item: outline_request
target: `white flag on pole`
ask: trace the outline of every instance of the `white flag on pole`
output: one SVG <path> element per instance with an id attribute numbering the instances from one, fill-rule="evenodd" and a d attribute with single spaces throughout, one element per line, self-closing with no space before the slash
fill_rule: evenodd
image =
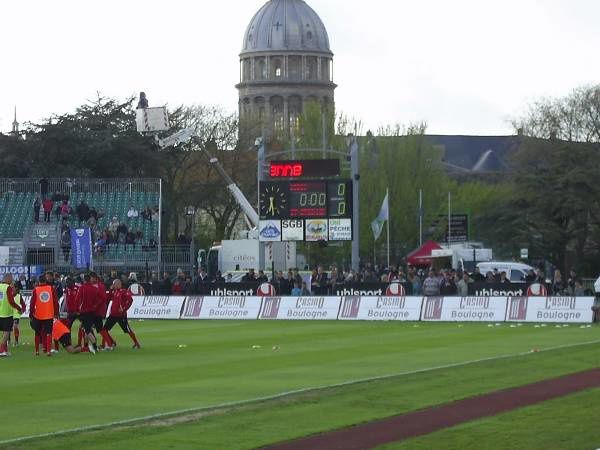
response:
<path id="1" fill-rule="evenodd" d="M 371 223 L 371 227 L 374 235 L 374 239 L 377 240 L 381 234 L 383 229 L 385 222 L 389 220 L 389 210 L 388 195 L 387 192 L 383 202 L 377 218 Z"/>

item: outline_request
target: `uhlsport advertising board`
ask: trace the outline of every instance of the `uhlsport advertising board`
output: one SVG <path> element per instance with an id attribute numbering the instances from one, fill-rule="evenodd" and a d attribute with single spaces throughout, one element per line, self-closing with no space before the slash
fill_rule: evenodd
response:
<path id="1" fill-rule="evenodd" d="M 472 322 L 489 322 L 504 321 L 506 312 L 507 297 L 428 297 L 424 299 L 421 320 L 426 321 L 449 321 Z"/>
<path id="2" fill-rule="evenodd" d="M 260 311 L 261 301 L 261 297 L 249 296 L 230 296 L 214 297 L 190 296 L 187 299 L 180 318 L 185 319 L 236 320 L 256 320 Z"/>
<path id="3" fill-rule="evenodd" d="M 185 298 L 184 296 L 134 296 L 132 305 L 128 311 L 128 317 L 134 319 L 179 319 Z"/>
<path id="4" fill-rule="evenodd" d="M 594 297 L 509 297 L 507 304 L 506 321 L 511 322 L 539 322 L 562 323 L 591 323 L 593 320 L 593 313 L 591 309 L 594 303 Z"/>
<path id="5" fill-rule="evenodd" d="M 423 297 L 404 297 L 400 296 L 370 297 L 351 296 L 342 298 L 340 312 L 338 318 L 339 320 L 394 321 L 418 321 L 420 318 Z"/>
<path id="6" fill-rule="evenodd" d="M 316 297 L 267 297 L 263 298 L 262 307 L 260 312 L 259 319 L 263 319 L 272 320 L 276 319 L 285 320 L 337 320 L 341 299 L 340 297 Z"/>

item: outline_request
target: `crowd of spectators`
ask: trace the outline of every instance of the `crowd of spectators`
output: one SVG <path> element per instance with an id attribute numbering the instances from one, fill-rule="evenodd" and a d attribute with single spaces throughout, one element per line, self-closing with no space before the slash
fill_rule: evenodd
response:
<path id="1" fill-rule="evenodd" d="M 105 227 L 100 227 L 99 222 L 105 215 L 105 211 L 89 205 L 83 200 L 74 208 L 70 204 L 69 194 L 55 192 L 54 194 L 36 198 L 33 205 L 34 211 L 33 218 L 37 224 L 40 220 L 40 211 L 43 211 L 43 222 L 50 222 L 53 211 L 60 226 L 60 244 L 65 262 L 69 261 L 71 248 L 71 235 L 70 230 L 75 224 L 79 227 L 90 227 L 94 252 L 97 256 L 101 256 L 112 246 L 150 251 L 156 249 L 157 245 L 153 238 L 146 241 L 142 230 L 134 226 L 137 218 L 141 216 L 143 220 L 158 221 L 159 215 L 158 206 L 152 207 L 147 206 L 140 212 L 131 204 L 124 219 L 112 216 Z"/>

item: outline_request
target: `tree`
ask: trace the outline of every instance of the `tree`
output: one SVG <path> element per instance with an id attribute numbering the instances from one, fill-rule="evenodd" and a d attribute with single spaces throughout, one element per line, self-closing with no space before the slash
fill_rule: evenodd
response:
<path id="1" fill-rule="evenodd" d="M 212 106 L 179 107 L 171 116 L 173 128 L 169 133 L 185 128 L 191 128 L 195 133 L 195 138 L 186 144 L 162 150 L 166 164 L 162 165 L 162 175 L 165 182 L 165 197 L 170 207 L 169 219 L 173 222 L 172 233 L 179 229 L 179 218 L 185 206 L 191 205 L 210 216 L 214 225 L 214 239 L 219 240 L 232 238 L 241 210 L 226 188 L 224 181 L 209 162 L 209 155 L 217 157 L 228 174 L 236 183 L 249 199 L 256 198 L 257 189 L 255 172 L 256 162 L 256 154 L 243 146 L 238 139 L 238 121 L 236 115 L 225 113 L 221 108 Z"/>
<path id="2" fill-rule="evenodd" d="M 512 123 L 515 129 L 528 136 L 546 139 L 557 139 L 572 142 L 600 143 L 600 85 L 579 87 L 564 97 L 553 99 L 541 99 L 533 102 L 528 108 L 524 116 L 513 120 Z"/>
<path id="3" fill-rule="evenodd" d="M 94 177 L 98 178 L 121 177 L 158 177 L 159 154 L 151 139 L 140 135 L 136 131 L 133 98 L 121 102 L 98 95 L 97 99 L 78 107 L 75 113 L 55 116 L 40 124 L 29 124 L 26 130 L 27 138 L 25 144 L 31 163 L 29 176 L 66 177 Z"/>

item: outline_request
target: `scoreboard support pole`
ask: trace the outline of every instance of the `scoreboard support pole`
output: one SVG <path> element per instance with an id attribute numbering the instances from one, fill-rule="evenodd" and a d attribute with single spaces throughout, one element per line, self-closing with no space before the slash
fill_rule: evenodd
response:
<path id="1" fill-rule="evenodd" d="M 258 165 L 258 169 L 257 174 L 258 178 L 258 182 L 257 186 L 260 186 L 260 183 L 265 180 L 264 166 L 265 162 L 265 153 L 266 137 L 263 129 L 263 131 L 261 143 L 258 149 L 257 159 Z M 258 270 L 264 270 L 266 265 L 265 257 L 266 247 L 265 242 L 261 242 L 259 236 L 256 237 L 259 241 Z M 261 204 L 260 203 L 260 190 L 258 190 L 257 195 L 257 205 Z M 257 232 L 259 229 L 257 225 Z"/>
<path id="2" fill-rule="evenodd" d="M 352 177 L 353 199 L 353 231 L 351 253 L 351 263 L 352 269 L 357 273 L 359 269 L 360 259 L 359 253 L 360 245 L 360 233 L 359 190 L 359 182 L 360 178 L 359 169 L 359 147 L 357 137 L 354 135 L 350 145 L 350 157 Z"/>

